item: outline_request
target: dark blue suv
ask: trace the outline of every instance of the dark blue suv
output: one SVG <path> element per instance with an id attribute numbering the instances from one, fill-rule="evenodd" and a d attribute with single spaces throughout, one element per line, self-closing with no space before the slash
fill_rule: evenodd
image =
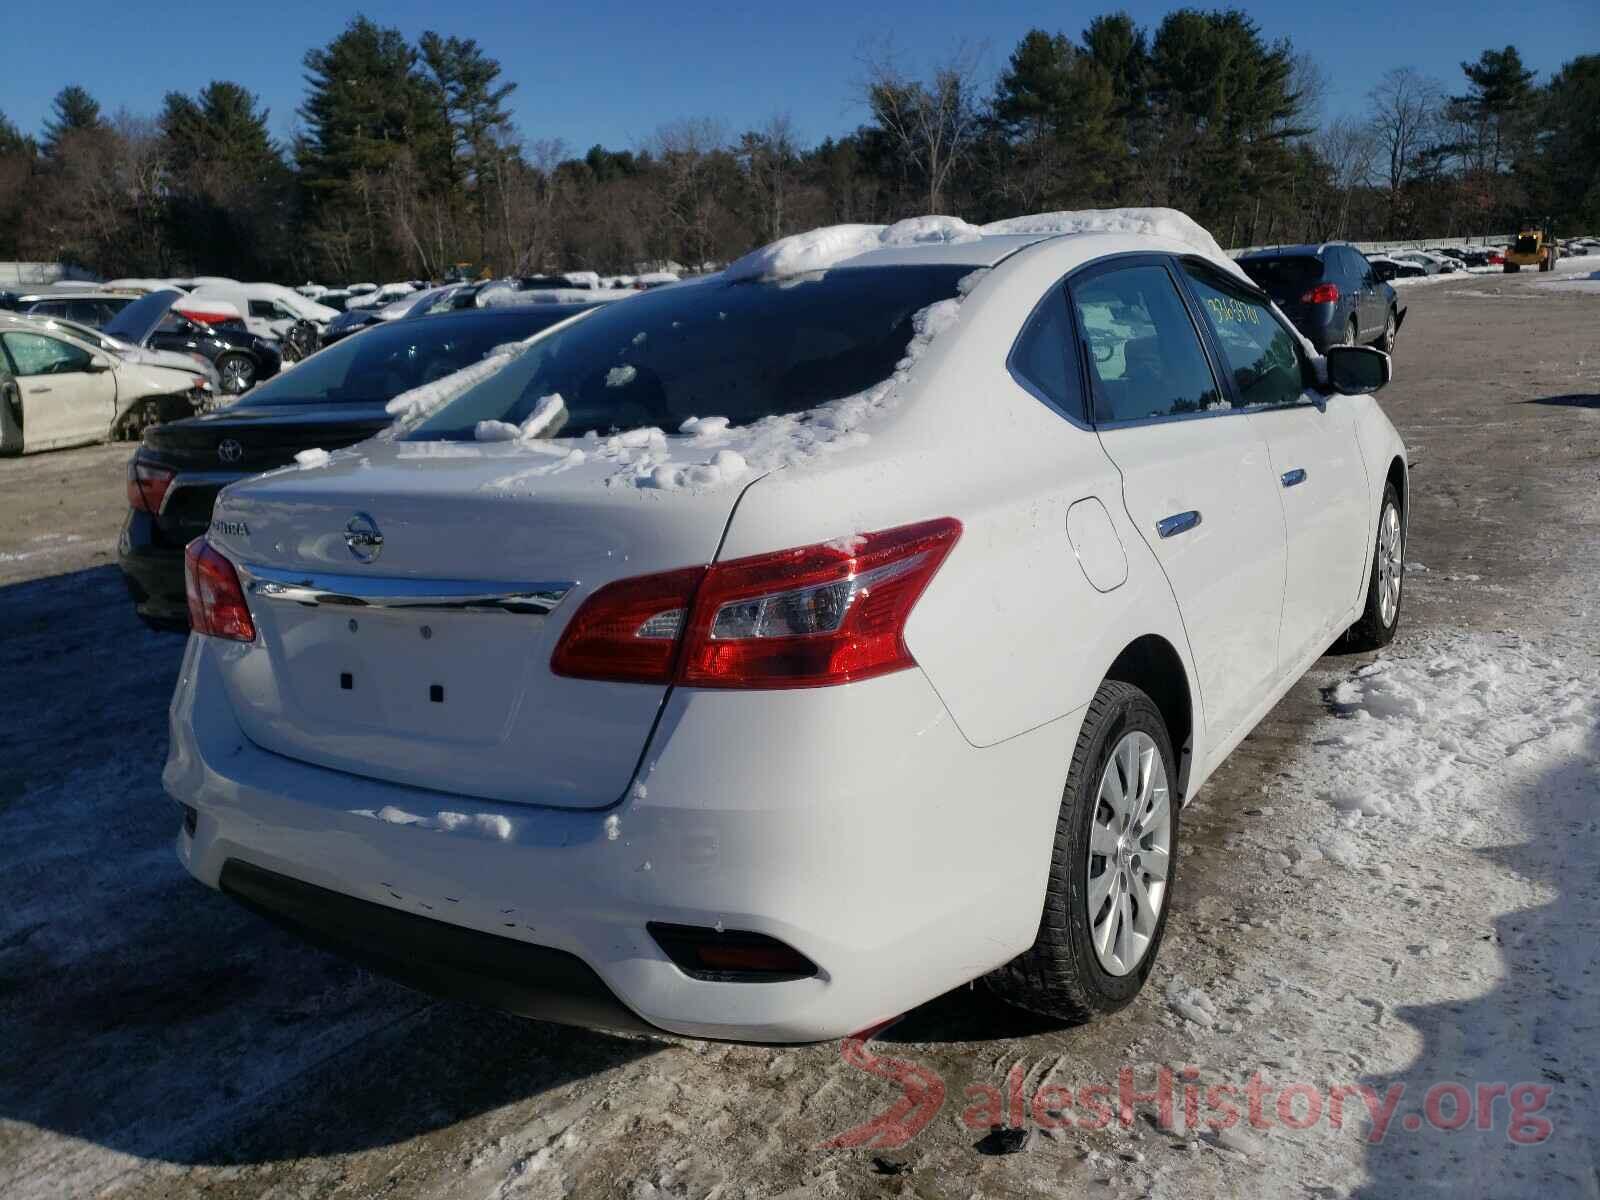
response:
<path id="1" fill-rule="evenodd" d="M 1284 246 L 1246 253 L 1238 258 L 1238 264 L 1278 305 L 1283 314 L 1321 351 L 1333 345 L 1369 344 L 1391 352 L 1402 317 L 1394 289 L 1378 275 L 1361 252 L 1349 244 L 1327 243 L 1319 245 Z"/>

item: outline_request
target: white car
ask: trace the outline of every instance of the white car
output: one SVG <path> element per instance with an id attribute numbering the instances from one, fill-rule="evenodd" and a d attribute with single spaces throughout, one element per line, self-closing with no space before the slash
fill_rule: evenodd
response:
<path id="1" fill-rule="evenodd" d="M 193 414 L 210 406 L 217 398 L 217 375 L 208 363 L 180 355 L 139 349 L 94 330 L 55 319 L 0 313 L 0 453 L 28 453 L 134 435 L 148 422 Z"/>
<path id="2" fill-rule="evenodd" d="M 184 808 L 177 852 L 196 879 L 415 983 L 545 1018 L 741 1040 L 802 1041 L 857 1031 L 980 976 L 1018 1005 L 1078 1017 L 1126 1005 L 1150 975 L 1168 912 L 1183 804 L 1332 642 L 1380 646 L 1399 624 L 1407 486 L 1405 447 L 1370 394 L 1389 379 L 1390 358 L 1373 348 L 1335 347 L 1321 360 L 1200 228 L 1170 210 L 1112 210 L 970 226 L 949 217 L 823 230 L 774 244 L 716 275 L 591 311 L 391 405 L 404 421 L 392 437 L 228 487 L 188 558 L 192 635 L 173 702 L 165 788 Z"/>

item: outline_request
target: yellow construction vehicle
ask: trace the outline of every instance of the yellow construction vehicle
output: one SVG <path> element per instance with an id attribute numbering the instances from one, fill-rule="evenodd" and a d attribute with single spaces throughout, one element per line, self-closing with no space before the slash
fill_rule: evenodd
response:
<path id="1" fill-rule="evenodd" d="M 1517 273 L 1524 267 L 1536 267 L 1541 272 L 1553 270 L 1559 255 L 1559 246 L 1548 221 L 1542 226 L 1527 226 L 1519 233 L 1514 243 L 1507 248 L 1504 258 L 1504 273 Z"/>

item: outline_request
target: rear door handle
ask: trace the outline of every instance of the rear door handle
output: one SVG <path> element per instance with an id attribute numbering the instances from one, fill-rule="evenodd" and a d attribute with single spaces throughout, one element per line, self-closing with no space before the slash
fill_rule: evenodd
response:
<path id="1" fill-rule="evenodd" d="M 47 394 L 51 392 L 51 388 L 43 386 L 28 388 L 29 394 Z"/>
<path id="2" fill-rule="evenodd" d="M 1191 510 L 1169 516 L 1158 521 L 1156 526 L 1159 536 L 1164 539 L 1172 537 L 1185 532 L 1199 525 L 1202 519 L 1200 511 Z"/>
<path id="3" fill-rule="evenodd" d="M 1301 468 L 1296 468 L 1282 473 L 1281 480 L 1283 487 L 1287 488 L 1296 486 L 1304 482 L 1307 477 L 1307 472 Z"/>

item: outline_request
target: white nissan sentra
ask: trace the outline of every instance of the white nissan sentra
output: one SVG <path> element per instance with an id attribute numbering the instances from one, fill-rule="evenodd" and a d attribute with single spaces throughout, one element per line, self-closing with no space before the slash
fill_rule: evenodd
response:
<path id="1" fill-rule="evenodd" d="M 1151 974 L 1173 895 L 1182 806 L 1301 674 L 1335 642 L 1375 648 L 1399 623 L 1407 496 L 1405 448 L 1371 395 L 1389 379 L 1390 358 L 1362 346 L 1316 355 L 1199 227 L 1168 209 L 1044 215 L 977 228 L 948 217 L 822 230 L 773 244 L 713 277 L 643 294 L 575 318 L 397 402 L 394 435 L 224 490 L 209 534 L 189 547 L 191 636 L 174 702 L 166 788 L 185 807 L 178 853 L 194 876 L 292 928 L 421 986 L 549 1019 L 745 1040 L 798 1041 L 855 1032 L 980 976 L 1015 1004 L 1077 1020 L 1127 1004 Z"/>

